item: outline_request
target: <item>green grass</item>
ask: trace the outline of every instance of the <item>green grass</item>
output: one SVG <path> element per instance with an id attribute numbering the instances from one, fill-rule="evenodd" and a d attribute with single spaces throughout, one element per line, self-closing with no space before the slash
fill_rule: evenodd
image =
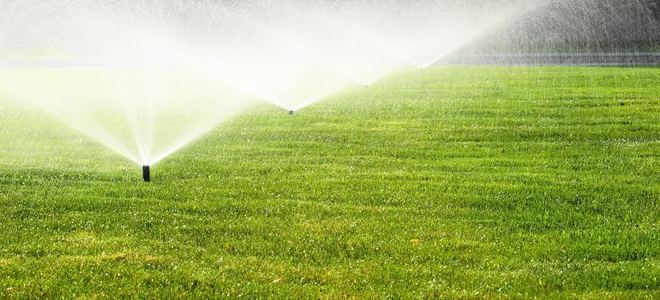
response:
<path id="1" fill-rule="evenodd" d="M 367 89 L 355 88 L 292 115 L 265 105 L 236 118 L 154 167 L 152 184 L 140 183 L 140 169 L 51 119 L 1 101 L 0 108 L 0 297 L 90 298 L 111 296 L 160 298 L 255 297 L 366 298 L 396 297 L 509 297 L 660 298 L 660 68 L 563 68 L 440 67 L 395 75 Z"/>

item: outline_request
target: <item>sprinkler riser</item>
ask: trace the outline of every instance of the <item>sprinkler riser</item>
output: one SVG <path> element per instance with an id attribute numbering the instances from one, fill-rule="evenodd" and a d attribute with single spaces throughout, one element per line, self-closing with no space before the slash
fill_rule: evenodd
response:
<path id="1" fill-rule="evenodd" d="M 144 182 L 150 182 L 150 166 L 146 165 L 144 165 L 142 169 L 143 173 L 143 178 Z"/>

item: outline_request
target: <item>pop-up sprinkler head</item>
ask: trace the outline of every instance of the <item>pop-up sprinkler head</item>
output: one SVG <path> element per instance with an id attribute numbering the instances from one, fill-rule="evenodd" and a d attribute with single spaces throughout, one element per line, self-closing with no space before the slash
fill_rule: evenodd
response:
<path id="1" fill-rule="evenodd" d="M 289 115 L 293 115 L 294 114 L 294 110 L 289 110 L 288 113 Z"/>
<path id="2" fill-rule="evenodd" d="M 150 182 L 150 166 L 148 165 L 144 165 L 142 169 L 143 173 L 143 180 L 146 182 Z"/>

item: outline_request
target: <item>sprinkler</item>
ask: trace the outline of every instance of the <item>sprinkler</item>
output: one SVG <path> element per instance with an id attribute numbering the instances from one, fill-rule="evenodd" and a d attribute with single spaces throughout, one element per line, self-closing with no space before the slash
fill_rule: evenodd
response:
<path id="1" fill-rule="evenodd" d="M 288 113 L 289 115 L 293 115 L 294 114 L 294 110 L 289 110 Z"/>
<path id="2" fill-rule="evenodd" d="M 143 173 L 143 180 L 146 182 L 150 182 L 150 166 L 148 165 L 144 165 L 142 169 Z"/>

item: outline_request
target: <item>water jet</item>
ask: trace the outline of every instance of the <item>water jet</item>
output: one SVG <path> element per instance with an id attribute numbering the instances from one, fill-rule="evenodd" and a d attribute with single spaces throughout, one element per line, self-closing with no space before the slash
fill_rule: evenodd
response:
<path id="1" fill-rule="evenodd" d="M 365 2 L 338 4 L 331 1 L 284 1 L 287 5 L 272 5 L 271 1 L 248 0 L 244 6 L 215 1 L 166 0 L 162 3 L 157 1 L 106 0 L 0 0 L 0 93 L 20 102 L 45 111 L 143 168 L 143 181 L 150 182 L 150 164 L 155 164 L 197 139 L 216 126 L 259 100 L 267 100 L 293 115 L 295 111 L 315 103 L 357 84 L 367 88 L 388 74 L 414 66 L 425 67 L 522 11 L 516 4 L 529 1 L 508 0 L 511 4 L 501 5 L 499 0 L 476 0 L 468 7 L 457 5 L 454 0 Z"/>

